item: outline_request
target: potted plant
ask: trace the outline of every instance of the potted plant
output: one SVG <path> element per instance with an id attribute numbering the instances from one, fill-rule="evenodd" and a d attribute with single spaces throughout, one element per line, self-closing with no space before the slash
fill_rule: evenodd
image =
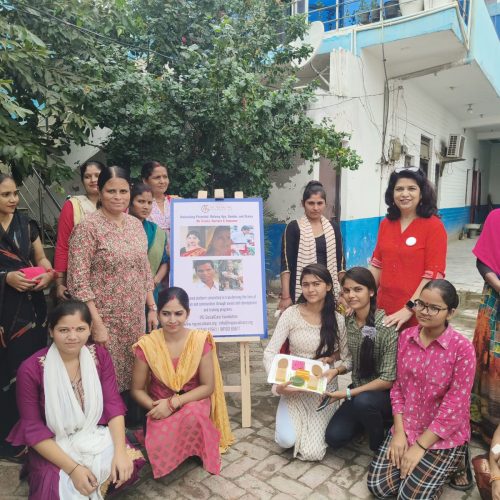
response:
<path id="1" fill-rule="evenodd" d="M 395 18 L 400 16 L 401 14 L 399 7 L 399 0 L 385 0 L 384 5 L 384 19 L 390 19 Z"/>
<path id="2" fill-rule="evenodd" d="M 411 15 L 419 12 L 423 10 L 424 6 L 424 0 L 399 0 L 400 9 L 403 16 Z"/>
<path id="3" fill-rule="evenodd" d="M 368 4 L 367 0 L 361 0 L 358 11 L 356 13 L 356 19 L 359 24 L 368 24 L 370 21 L 370 8 Z"/>
<path id="4" fill-rule="evenodd" d="M 379 0 L 371 0 L 371 5 L 370 3 L 371 11 L 371 22 L 376 22 L 380 21 L 380 11 L 381 9 Z"/>

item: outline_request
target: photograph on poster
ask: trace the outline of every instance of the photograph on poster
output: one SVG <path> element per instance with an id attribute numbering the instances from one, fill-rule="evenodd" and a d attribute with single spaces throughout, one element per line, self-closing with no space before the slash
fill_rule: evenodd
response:
<path id="1" fill-rule="evenodd" d="M 193 260 L 193 284 L 195 288 L 201 292 L 205 292 L 210 293 L 214 292 L 235 291 L 243 291 L 243 268 L 241 260 Z"/>
<path id="2" fill-rule="evenodd" d="M 232 246 L 230 226 L 224 225 L 218 226 L 186 227 L 181 227 L 180 236 L 182 241 L 184 241 L 184 245 L 180 250 L 180 257 L 209 256 L 231 256 L 232 253 L 231 244 Z"/>

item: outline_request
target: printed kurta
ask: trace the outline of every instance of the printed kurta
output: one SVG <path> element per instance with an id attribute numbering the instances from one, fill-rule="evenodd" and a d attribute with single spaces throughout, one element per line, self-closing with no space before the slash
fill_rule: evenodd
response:
<path id="1" fill-rule="evenodd" d="M 316 410 L 321 400 L 321 395 L 307 392 L 298 392 L 294 394 L 282 396 L 286 401 L 288 410 L 293 423 L 296 436 L 294 455 L 303 460 L 321 460 L 326 452 L 325 431 L 330 420 L 339 406 L 339 402 L 332 403 L 323 410 L 318 412 Z M 320 341 L 320 326 L 310 324 L 303 318 L 299 310 L 299 305 L 288 307 L 282 314 L 264 354 L 264 365 L 267 373 L 269 373 L 274 357 L 279 351 L 284 342 L 288 339 L 290 343 L 290 354 L 314 360 Z M 344 317 L 335 312 L 338 326 L 340 358 L 349 371 L 352 365 L 347 343 Z M 337 376 L 327 385 L 327 392 L 333 392 L 338 390 Z"/>
<path id="2" fill-rule="evenodd" d="M 448 325 L 446 330 L 425 348 L 420 339 L 420 327 L 413 327 L 405 330 L 399 335 L 397 362 L 397 377 L 391 390 L 391 401 L 394 414 L 402 414 L 404 428 L 410 446 L 414 444 L 417 438 L 427 429 L 439 436 L 439 440 L 429 448 L 433 450 L 454 448 L 468 442 L 470 438 L 470 408 L 471 392 L 475 370 L 475 355 L 472 343 Z"/>
<path id="3" fill-rule="evenodd" d="M 210 419 L 211 404 L 210 397 L 204 399 L 187 403 L 179 410 L 165 419 L 158 420 L 147 417 L 145 445 L 155 479 L 166 475 L 191 456 L 197 456 L 201 458 L 205 469 L 212 474 L 220 474 L 221 460 L 219 449 L 220 434 Z M 170 397 L 176 393 L 164 384 L 151 371 L 151 377 L 148 388 L 148 393 L 153 400 L 165 399 Z M 185 392 L 192 390 L 200 385 L 199 374 L 198 371 L 189 382 L 181 388 Z M 139 346 L 134 349 L 136 357 L 146 363 L 148 362 L 142 350 Z M 203 356 L 213 349 L 207 340 L 203 350 Z M 172 358 L 173 369 L 177 368 L 180 358 Z"/>
<path id="4" fill-rule="evenodd" d="M 85 302 L 93 300 L 110 336 L 108 347 L 113 359 L 120 392 L 130 389 L 133 355 L 131 347 L 145 332 L 145 320 L 144 313 L 147 292 L 152 291 L 154 287 L 147 251 L 147 238 L 141 223 L 137 218 L 124 214 L 123 226 L 119 227 L 104 216 L 100 211 L 96 211 L 75 228 L 70 240 L 70 249 L 68 271 L 68 288 L 73 297 Z"/>

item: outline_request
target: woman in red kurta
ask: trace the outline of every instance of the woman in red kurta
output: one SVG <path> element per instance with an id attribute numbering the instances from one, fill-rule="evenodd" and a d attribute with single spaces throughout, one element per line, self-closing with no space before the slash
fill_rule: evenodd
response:
<path id="1" fill-rule="evenodd" d="M 443 224 L 437 216 L 436 194 L 432 185 L 421 170 L 416 171 L 405 169 L 391 174 L 385 196 L 388 212 L 386 217 L 380 225 L 376 247 L 372 256 L 370 268 L 379 286 L 378 295 L 378 307 L 386 312 L 386 326 L 396 325 L 397 329 L 416 325 L 411 303 L 418 297 L 424 285 L 432 279 L 443 278 L 445 274 L 447 243 L 447 235 Z"/>

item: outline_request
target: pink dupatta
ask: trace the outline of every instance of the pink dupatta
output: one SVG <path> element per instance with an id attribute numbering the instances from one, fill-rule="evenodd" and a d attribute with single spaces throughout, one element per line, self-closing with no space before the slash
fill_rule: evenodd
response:
<path id="1" fill-rule="evenodd" d="M 473 254 L 483 263 L 494 271 L 498 275 L 500 276 L 500 209 L 494 209 L 488 216 L 485 222 L 480 236 L 473 250 Z"/>

